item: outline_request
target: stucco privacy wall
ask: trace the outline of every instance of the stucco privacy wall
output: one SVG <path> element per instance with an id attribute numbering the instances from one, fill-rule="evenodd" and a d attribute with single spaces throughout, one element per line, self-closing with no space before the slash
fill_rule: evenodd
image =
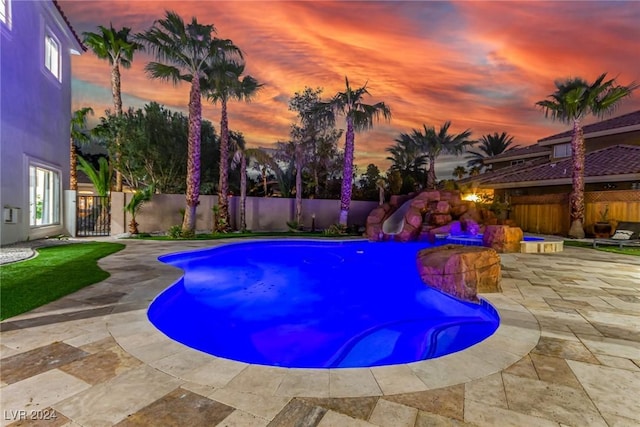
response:
<path id="1" fill-rule="evenodd" d="M 11 1 L 10 24 L 0 23 L 1 42 L 0 57 L 0 85 L 1 89 L 0 114 L 0 209 L 13 208 L 17 214 L 15 223 L 10 223 L 1 218 L 1 243 L 5 244 L 64 233 L 64 210 L 63 191 L 69 187 L 69 125 L 71 114 L 71 68 L 70 53 L 82 49 L 52 1 Z M 59 188 L 60 202 L 60 223 L 41 227 L 29 227 L 29 164 L 40 166 L 58 173 L 60 180 Z M 60 45 L 61 58 L 61 79 L 59 80 L 46 69 L 44 63 L 44 42 L 45 34 L 51 35 Z"/>
<path id="2" fill-rule="evenodd" d="M 246 197 L 246 217 L 247 229 L 255 231 L 287 231 L 287 222 L 295 218 L 295 199 Z M 181 224 L 182 216 L 180 210 L 185 208 L 185 196 L 174 194 L 155 194 L 151 200 L 143 205 L 136 218 L 140 232 L 166 232 L 171 226 Z M 315 214 L 315 227 L 320 230 L 338 222 L 339 214 L 339 200 L 302 199 L 303 224 L 305 228 L 311 228 L 313 215 Z M 133 195 L 129 193 L 111 192 L 111 234 L 116 235 L 128 231 L 129 215 L 124 212 L 123 208 Z M 201 195 L 196 218 L 196 229 L 200 231 L 211 231 L 213 224 L 213 207 L 217 202 L 217 196 Z M 351 201 L 348 225 L 365 225 L 367 216 L 378 204 L 373 201 Z M 232 196 L 230 203 L 231 226 L 235 228 L 239 221 L 239 209 L 240 199 Z"/>

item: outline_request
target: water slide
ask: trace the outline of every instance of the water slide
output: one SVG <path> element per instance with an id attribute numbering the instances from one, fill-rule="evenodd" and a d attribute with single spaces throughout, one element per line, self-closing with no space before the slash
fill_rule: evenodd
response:
<path id="1" fill-rule="evenodd" d="M 403 227 L 405 214 L 408 210 L 413 199 L 410 199 L 402 204 L 399 209 L 393 212 L 390 217 L 385 220 L 382 227 L 382 231 L 386 234 L 390 235 L 394 235 L 400 233 Z"/>

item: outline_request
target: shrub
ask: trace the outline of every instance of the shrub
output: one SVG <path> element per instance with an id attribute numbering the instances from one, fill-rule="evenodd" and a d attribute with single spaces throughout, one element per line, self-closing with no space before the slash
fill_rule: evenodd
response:
<path id="1" fill-rule="evenodd" d="M 347 229 L 346 226 L 339 224 L 333 224 L 326 229 L 322 232 L 326 235 L 343 235 L 347 233 Z"/>
<path id="2" fill-rule="evenodd" d="M 182 229 L 180 225 L 174 225 L 169 228 L 167 232 L 167 236 L 173 239 L 177 239 L 181 237 L 182 237 Z"/>

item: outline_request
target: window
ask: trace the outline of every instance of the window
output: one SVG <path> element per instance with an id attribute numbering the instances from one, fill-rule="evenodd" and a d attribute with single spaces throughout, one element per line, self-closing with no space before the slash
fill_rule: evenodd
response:
<path id="1" fill-rule="evenodd" d="M 60 178 L 58 172 L 34 165 L 29 165 L 30 217 L 30 226 L 40 226 L 60 223 Z"/>
<path id="2" fill-rule="evenodd" d="M 553 157 L 556 158 L 570 157 L 572 153 L 571 146 L 572 145 L 570 143 L 555 145 L 553 148 Z"/>
<path id="3" fill-rule="evenodd" d="M 10 0 L 0 0 L 0 21 L 7 25 L 8 26 L 10 26 L 11 21 L 10 6 Z"/>
<path id="4" fill-rule="evenodd" d="M 61 60 L 59 43 L 50 35 L 45 35 L 45 65 L 48 70 L 59 80 L 61 80 L 60 64 Z"/>
<path id="5" fill-rule="evenodd" d="M 524 164 L 524 159 L 518 159 L 516 160 L 512 160 L 511 162 L 511 166 L 522 164 Z"/>

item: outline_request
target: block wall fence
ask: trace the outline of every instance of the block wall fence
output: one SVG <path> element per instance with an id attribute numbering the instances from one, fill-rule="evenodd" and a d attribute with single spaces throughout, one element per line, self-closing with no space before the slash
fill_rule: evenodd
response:
<path id="1" fill-rule="evenodd" d="M 248 231 L 284 231 L 288 229 L 286 223 L 295 219 L 295 198 L 246 197 L 246 222 Z M 144 204 L 136 216 L 139 231 L 147 233 L 166 232 L 172 225 L 180 225 L 182 221 L 181 209 L 185 208 L 185 196 L 180 194 L 155 194 L 151 201 Z M 305 228 L 310 229 L 315 214 L 315 229 L 324 229 L 339 221 L 340 200 L 302 199 L 302 223 Z M 111 192 L 111 235 L 127 233 L 130 216 L 123 208 L 132 197 L 132 193 Z M 213 208 L 217 203 L 218 196 L 208 195 L 201 195 L 199 205 L 196 211 L 196 231 L 201 232 L 211 232 L 213 225 Z M 377 201 L 351 201 L 348 224 L 364 226 L 369 213 L 379 205 Z M 239 223 L 240 197 L 230 197 L 231 227 L 237 230 Z"/>

